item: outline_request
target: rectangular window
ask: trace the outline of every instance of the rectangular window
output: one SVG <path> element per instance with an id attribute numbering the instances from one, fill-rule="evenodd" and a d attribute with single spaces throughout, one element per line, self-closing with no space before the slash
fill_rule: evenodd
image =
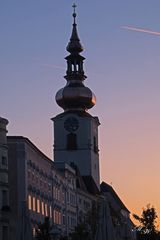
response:
<path id="1" fill-rule="evenodd" d="M 67 135 L 67 150 L 77 150 L 77 135 L 73 133 L 71 133 Z"/>
<path id="2" fill-rule="evenodd" d="M 2 190 L 2 206 L 7 206 L 8 204 L 8 194 L 7 190 Z"/>
<path id="3" fill-rule="evenodd" d="M 62 195 L 62 202 L 65 203 L 65 194 L 63 190 Z"/>
<path id="4" fill-rule="evenodd" d="M 57 189 L 57 199 L 60 200 L 60 191 L 61 190 Z"/>
<path id="5" fill-rule="evenodd" d="M 53 185 L 53 198 L 55 198 L 55 187 Z"/>
<path id="6" fill-rule="evenodd" d="M 57 199 L 57 188 L 55 186 L 55 199 Z"/>
<path id="7" fill-rule="evenodd" d="M 52 208 L 53 207 L 49 206 L 50 216 L 51 219 L 52 217 Z"/>
<path id="8" fill-rule="evenodd" d="M 37 199 L 37 213 L 40 213 L 40 201 L 41 200 Z"/>
<path id="9" fill-rule="evenodd" d="M 33 227 L 32 232 L 34 239 L 36 236 L 36 229 L 37 228 Z"/>
<path id="10" fill-rule="evenodd" d="M 31 210 L 32 210 L 32 199 L 31 195 L 28 195 L 28 209 Z"/>
<path id="11" fill-rule="evenodd" d="M 62 225 L 61 224 L 61 212 L 58 212 L 58 224 Z"/>
<path id="12" fill-rule="evenodd" d="M 58 213 L 59 212 L 55 211 L 55 215 L 56 219 L 55 220 L 56 224 L 58 224 Z"/>
<path id="13" fill-rule="evenodd" d="M 41 210 L 43 216 L 44 214 L 44 202 L 42 200 L 41 205 Z"/>
<path id="14" fill-rule="evenodd" d="M 55 224 L 56 222 L 56 210 L 54 210 L 53 213 L 53 218 Z"/>
<path id="15" fill-rule="evenodd" d="M 46 203 L 45 206 L 45 216 L 48 216 L 48 207 Z"/>
<path id="16" fill-rule="evenodd" d="M 63 215 L 63 225 L 65 225 L 65 215 Z"/>
<path id="17" fill-rule="evenodd" d="M 36 200 L 34 196 L 33 199 L 33 211 L 36 211 Z"/>
<path id="18" fill-rule="evenodd" d="M 2 165 L 7 166 L 7 157 L 3 156 L 2 157 Z"/>
<path id="19" fill-rule="evenodd" d="M 69 204 L 69 193 L 67 191 L 67 201 Z"/>

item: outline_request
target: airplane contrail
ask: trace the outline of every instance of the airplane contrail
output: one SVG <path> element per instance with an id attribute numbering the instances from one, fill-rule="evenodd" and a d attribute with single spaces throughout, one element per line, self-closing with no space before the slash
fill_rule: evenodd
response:
<path id="1" fill-rule="evenodd" d="M 128 30 L 139 32 L 146 33 L 153 35 L 155 35 L 160 36 L 160 32 L 149 30 L 151 29 L 145 29 L 137 27 L 127 26 L 122 26 L 121 28 Z"/>

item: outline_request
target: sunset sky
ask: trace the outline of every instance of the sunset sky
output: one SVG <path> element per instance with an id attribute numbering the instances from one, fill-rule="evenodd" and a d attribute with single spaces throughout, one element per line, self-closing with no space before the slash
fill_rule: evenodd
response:
<path id="1" fill-rule="evenodd" d="M 101 124 L 99 128 L 99 139 L 101 174 L 101 179 L 112 185 L 130 211 L 139 214 L 148 203 L 155 206 L 160 217 L 160 214 L 160 95 L 160 1 L 156 0 L 98 0 L 77 1 L 77 19 L 79 35 L 85 50 L 82 55 L 86 57 L 85 66 L 85 72 L 88 77 L 85 84 L 93 90 L 97 98 L 97 104 L 89 113 L 99 117 Z M 63 111 L 56 105 L 55 98 L 56 91 L 65 85 L 64 77 L 66 66 L 64 58 L 67 54 L 65 48 L 70 38 L 72 19 L 72 0 L 5 0 L 0 3 L 0 83 L 0 117 L 6 117 L 9 121 L 8 129 L 10 135 L 21 135 L 27 137 L 48 156 L 52 158 L 53 132 L 51 118 Z"/>

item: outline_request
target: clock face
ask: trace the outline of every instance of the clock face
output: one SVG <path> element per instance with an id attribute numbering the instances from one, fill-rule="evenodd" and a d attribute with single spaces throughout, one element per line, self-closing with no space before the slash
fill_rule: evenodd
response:
<path id="1" fill-rule="evenodd" d="M 70 117 L 66 119 L 64 123 L 64 128 L 69 132 L 73 132 L 77 130 L 79 126 L 78 120 L 77 119 L 73 117 Z"/>

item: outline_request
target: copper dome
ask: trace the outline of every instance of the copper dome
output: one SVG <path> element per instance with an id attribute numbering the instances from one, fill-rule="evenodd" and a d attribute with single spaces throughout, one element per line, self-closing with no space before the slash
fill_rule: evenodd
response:
<path id="1" fill-rule="evenodd" d="M 84 86 L 84 85 L 73 87 L 75 86 L 66 86 L 58 91 L 56 95 L 56 100 L 57 104 L 65 110 L 70 109 L 74 109 L 87 110 L 91 108 L 95 105 L 96 101 L 96 98 L 94 94 L 89 88 Z"/>

